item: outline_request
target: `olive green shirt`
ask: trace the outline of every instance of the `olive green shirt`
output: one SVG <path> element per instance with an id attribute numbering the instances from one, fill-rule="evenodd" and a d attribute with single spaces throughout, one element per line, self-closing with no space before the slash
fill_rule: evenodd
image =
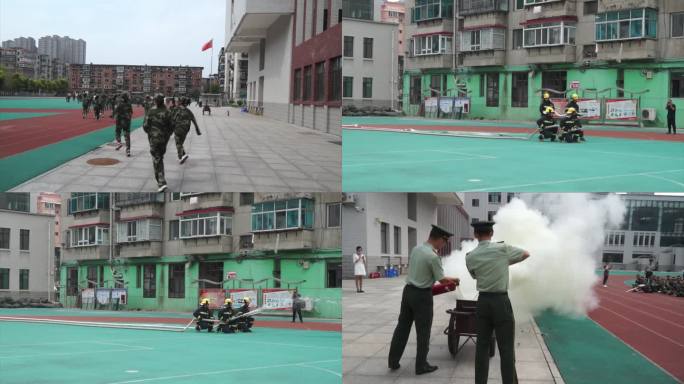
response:
<path id="1" fill-rule="evenodd" d="M 418 288 L 429 288 L 433 286 L 435 282 L 444 278 L 444 272 L 439 257 L 430 244 L 426 243 L 414 247 L 410 254 L 409 261 L 409 268 L 408 275 L 406 279 L 407 284 L 413 285 Z"/>
<path id="2" fill-rule="evenodd" d="M 507 292 L 509 281 L 509 266 L 511 262 L 516 262 L 521 260 L 525 250 L 501 242 L 493 243 L 490 241 L 481 241 L 475 249 L 466 255 L 466 267 L 473 278 L 477 280 L 476 288 L 480 292 Z"/>

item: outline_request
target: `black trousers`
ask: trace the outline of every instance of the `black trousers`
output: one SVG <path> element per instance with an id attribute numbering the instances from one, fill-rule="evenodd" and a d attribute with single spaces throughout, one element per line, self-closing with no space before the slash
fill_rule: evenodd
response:
<path id="1" fill-rule="evenodd" d="M 492 332 L 495 332 L 498 347 L 501 360 L 501 375 L 503 384 L 517 384 L 517 375 L 515 367 L 515 353 L 514 349 L 515 327 L 515 322 L 512 307 L 507 294 L 480 292 L 477 304 L 477 317 L 476 324 L 477 332 L 475 372 L 475 384 L 486 384 L 488 379 L 489 365 L 489 349 Z"/>
<path id="2" fill-rule="evenodd" d="M 301 308 L 297 308 L 293 307 L 292 317 L 292 321 L 295 322 L 296 318 L 296 315 L 298 315 L 301 323 L 302 322 L 303 323 Z"/>
<path id="3" fill-rule="evenodd" d="M 603 285 L 607 285 L 606 284 L 608 280 L 609 276 L 608 274 L 604 274 L 603 279 Z"/>
<path id="4" fill-rule="evenodd" d="M 416 365 L 416 369 L 423 368 L 427 363 L 427 357 L 429 349 L 430 336 L 433 317 L 433 296 L 430 288 L 422 289 L 410 285 L 406 285 L 403 291 L 400 312 L 397 325 L 394 332 L 391 343 L 388 361 L 389 365 L 393 366 L 399 363 L 407 344 L 412 325 L 415 322 L 417 342 Z"/>
<path id="5" fill-rule="evenodd" d="M 676 127 L 675 118 L 673 117 L 668 117 L 667 119 L 668 129 L 668 133 L 673 132 L 671 133 L 676 133 Z"/>

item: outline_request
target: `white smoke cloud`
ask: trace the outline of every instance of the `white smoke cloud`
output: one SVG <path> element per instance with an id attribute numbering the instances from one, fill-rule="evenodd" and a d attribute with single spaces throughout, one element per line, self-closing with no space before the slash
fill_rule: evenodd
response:
<path id="1" fill-rule="evenodd" d="M 541 194 L 524 196 L 513 200 L 499 210 L 495 217 L 494 241 L 502 241 L 529 251 L 531 255 L 526 261 L 510 267 L 509 294 L 516 314 L 536 314 L 545 309 L 552 309 L 563 314 L 577 316 L 584 315 L 599 303 L 592 287 L 598 282 L 595 271 L 599 264 L 606 231 L 618 228 L 624 218 L 626 207 L 617 195 L 595 196 L 584 194 Z M 461 287 L 456 292 L 457 297 L 471 299 L 476 298 L 475 282 L 465 268 L 465 254 L 478 246 L 476 241 L 463 241 L 461 250 L 454 252 L 444 260 L 444 268 L 447 275 L 461 278 Z"/>

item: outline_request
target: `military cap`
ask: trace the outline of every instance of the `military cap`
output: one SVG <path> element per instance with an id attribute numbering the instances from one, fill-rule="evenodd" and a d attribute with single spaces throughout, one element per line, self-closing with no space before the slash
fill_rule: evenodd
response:
<path id="1" fill-rule="evenodd" d="M 453 234 L 437 225 L 432 225 L 432 228 L 430 233 L 430 237 L 435 238 L 440 237 L 438 238 L 442 238 L 446 240 L 451 237 L 453 236 Z"/>
<path id="2" fill-rule="evenodd" d="M 494 221 L 479 221 L 471 223 L 471 225 L 474 229 L 476 232 L 480 232 L 491 231 L 492 230 L 495 223 Z"/>

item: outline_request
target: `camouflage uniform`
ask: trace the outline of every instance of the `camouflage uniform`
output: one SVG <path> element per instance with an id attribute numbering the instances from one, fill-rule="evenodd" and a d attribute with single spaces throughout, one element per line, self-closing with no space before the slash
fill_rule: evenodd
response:
<path id="1" fill-rule="evenodd" d="M 186 154 L 183 145 L 190 130 L 192 122 L 193 123 L 199 136 L 200 132 L 194 115 L 190 110 L 185 107 L 180 107 L 175 110 L 174 119 L 175 124 L 174 129 L 174 136 L 179 160 Z"/>
<path id="2" fill-rule="evenodd" d="M 126 143 L 127 152 L 130 152 L 130 131 L 132 115 L 132 106 L 128 100 L 121 100 L 117 105 L 116 109 L 114 112 L 116 119 L 116 140 L 119 144 L 121 141 L 121 133 L 123 129 L 123 131 Z"/>
<path id="3" fill-rule="evenodd" d="M 168 142 L 173 131 L 173 121 L 171 112 L 164 105 L 150 110 L 143 126 L 144 131 L 148 134 L 148 138 L 150 146 L 150 152 L 152 156 L 155 175 L 157 182 L 160 187 L 166 184 L 164 172 L 164 164 L 163 160 Z"/>

